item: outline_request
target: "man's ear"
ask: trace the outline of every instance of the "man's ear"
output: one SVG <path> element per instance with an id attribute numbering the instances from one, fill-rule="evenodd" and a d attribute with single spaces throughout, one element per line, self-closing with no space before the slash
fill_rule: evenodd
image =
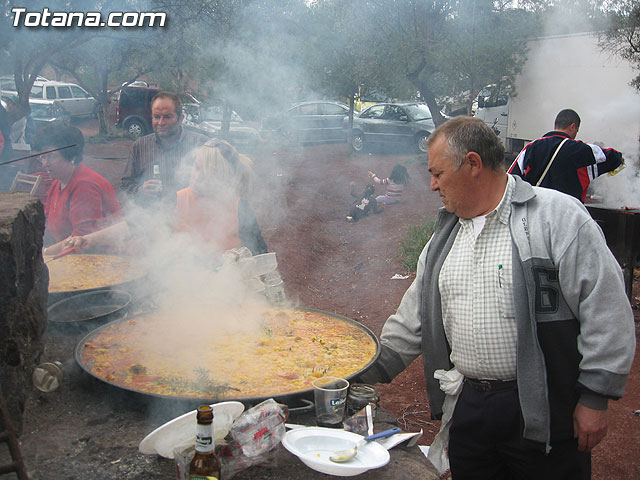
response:
<path id="1" fill-rule="evenodd" d="M 468 162 L 471 169 L 472 175 L 476 175 L 479 174 L 483 167 L 483 163 L 482 159 L 478 153 L 472 151 L 467 153 L 465 157 L 465 161 Z"/>

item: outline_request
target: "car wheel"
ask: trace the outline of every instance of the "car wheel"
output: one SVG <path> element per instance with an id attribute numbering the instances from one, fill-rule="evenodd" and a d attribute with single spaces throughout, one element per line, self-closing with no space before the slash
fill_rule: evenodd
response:
<path id="1" fill-rule="evenodd" d="M 351 142 L 351 146 L 353 151 L 357 153 L 362 153 L 365 148 L 365 143 L 364 134 L 359 131 L 353 131 L 353 134 Z"/>
<path id="2" fill-rule="evenodd" d="M 299 140 L 298 136 L 295 131 L 287 128 L 282 128 L 279 132 L 279 136 L 281 140 L 284 144 L 293 146 L 298 144 Z"/>
<path id="3" fill-rule="evenodd" d="M 424 132 L 420 132 L 416 137 L 416 142 L 415 144 L 417 153 L 426 153 L 428 152 L 427 141 L 429 137 L 429 133 Z"/>
<path id="4" fill-rule="evenodd" d="M 136 119 L 132 119 L 127 121 L 125 125 L 125 129 L 130 137 L 135 139 L 143 136 L 146 132 L 146 127 L 144 123 L 140 120 Z"/>

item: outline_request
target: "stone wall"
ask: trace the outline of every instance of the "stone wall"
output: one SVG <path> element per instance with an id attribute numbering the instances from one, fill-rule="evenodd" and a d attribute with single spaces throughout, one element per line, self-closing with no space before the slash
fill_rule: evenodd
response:
<path id="1" fill-rule="evenodd" d="M 31 376 L 43 350 L 43 336 L 47 323 L 47 310 L 48 272 L 41 255 L 45 222 L 43 207 L 38 199 L 26 193 L 1 192 L 0 200 L 0 386 L 7 402 L 12 423 L 18 433 L 22 432 L 22 417 L 28 392 L 32 389 Z"/>

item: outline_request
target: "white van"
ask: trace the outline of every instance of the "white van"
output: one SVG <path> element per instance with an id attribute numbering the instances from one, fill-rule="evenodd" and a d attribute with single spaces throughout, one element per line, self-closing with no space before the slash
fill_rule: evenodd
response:
<path id="1" fill-rule="evenodd" d="M 478 95 L 478 107 L 475 115 L 495 130 L 503 142 L 509 157 L 517 155 L 526 144 L 552 130 L 555 117 L 560 110 L 567 108 L 574 109 L 582 119 L 577 139 L 594 143 L 599 143 L 622 152 L 625 158 L 636 158 L 640 128 L 640 98 L 630 82 L 638 74 L 633 63 L 600 48 L 597 33 L 579 33 L 538 38 L 529 40 L 527 59 L 520 74 L 516 76 L 513 88 L 506 82 L 485 87 Z M 560 88 L 564 85 L 571 85 L 571 88 Z"/>
<path id="2" fill-rule="evenodd" d="M 71 116 L 84 116 L 95 115 L 97 111 L 97 102 L 91 95 L 82 88 L 76 84 L 51 81 L 44 82 L 36 81 L 31 89 L 30 98 L 36 99 L 57 100 Z"/>

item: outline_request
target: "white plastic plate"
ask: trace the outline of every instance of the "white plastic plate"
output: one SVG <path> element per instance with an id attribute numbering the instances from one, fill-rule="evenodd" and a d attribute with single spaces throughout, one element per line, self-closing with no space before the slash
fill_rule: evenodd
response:
<path id="1" fill-rule="evenodd" d="M 193 410 L 162 425 L 147 435 L 141 442 L 139 446 L 139 452 L 146 454 L 157 454 L 170 459 L 174 458 L 173 449 L 195 439 L 196 429 L 196 418 L 197 410 Z M 211 405 L 214 413 L 214 436 L 216 442 L 220 442 L 228 433 L 233 423 L 244 411 L 244 405 L 236 401 L 229 401 Z"/>
<path id="2" fill-rule="evenodd" d="M 337 451 L 354 447 L 363 437 L 352 432 L 348 432 L 344 430 L 318 427 L 296 428 L 287 432 L 282 440 L 282 445 L 290 452 L 298 457 L 301 461 L 314 470 L 330 475 L 341 476 L 354 476 L 375 468 L 381 467 L 387 464 L 390 459 L 389 452 L 381 445 L 374 441 L 368 442 L 358 449 L 357 455 L 352 459 L 343 463 L 332 462 L 329 457 Z"/>

